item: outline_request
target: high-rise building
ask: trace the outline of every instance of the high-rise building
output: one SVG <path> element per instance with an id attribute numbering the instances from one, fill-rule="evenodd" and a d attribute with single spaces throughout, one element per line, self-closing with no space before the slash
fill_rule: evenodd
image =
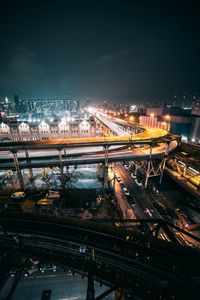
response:
<path id="1" fill-rule="evenodd" d="M 20 100 L 18 95 L 14 96 L 15 109 L 17 112 L 22 113 L 24 112 L 29 114 L 32 113 L 47 113 L 53 111 L 51 112 L 57 113 L 64 112 L 77 113 L 79 110 L 80 106 L 79 101 L 70 99 L 59 99 L 61 98 L 50 99 L 46 98 L 42 99 L 34 98 L 36 99 L 26 99 Z"/>

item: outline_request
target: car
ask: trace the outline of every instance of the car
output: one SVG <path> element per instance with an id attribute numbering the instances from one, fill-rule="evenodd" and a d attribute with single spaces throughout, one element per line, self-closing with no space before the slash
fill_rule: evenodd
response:
<path id="1" fill-rule="evenodd" d="M 44 263 L 46 264 L 40 264 L 39 269 L 39 270 L 41 273 L 50 272 L 55 272 L 59 269 L 58 268 L 56 265 L 48 264 Z"/>
<path id="2" fill-rule="evenodd" d="M 111 203 L 115 208 L 117 207 L 117 203 L 115 199 L 113 199 L 112 198 Z"/>
<path id="3" fill-rule="evenodd" d="M 130 198 L 129 201 L 130 202 L 131 206 L 135 206 L 136 204 L 135 200 L 132 198 Z"/>
<path id="4" fill-rule="evenodd" d="M 125 183 L 121 180 L 119 183 L 121 187 L 125 187 Z"/>
<path id="5" fill-rule="evenodd" d="M 11 199 L 14 200 L 23 200 L 26 196 L 25 192 L 21 191 L 18 191 L 16 192 L 11 195 Z"/>
<path id="6" fill-rule="evenodd" d="M 135 179 L 135 183 L 139 186 L 141 187 L 142 185 L 141 181 L 140 183 L 137 179 Z"/>
<path id="7" fill-rule="evenodd" d="M 146 208 L 144 212 L 150 216 L 151 218 L 152 216 L 152 214 L 153 210 L 151 208 L 151 210 L 147 208 Z"/>
<path id="8" fill-rule="evenodd" d="M 134 179 L 137 179 L 137 176 L 133 173 L 131 173 L 131 177 Z"/>
<path id="9" fill-rule="evenodd" d="M 120 176 L 116 176 L 118 182 L 122 181 L 121 180 Z"/>
<path id="10" fill-rule="evenodd" d="M 46 198 L 49 199 L 53 199 L 55 201 L 59 201 L 60 199 L 60 192 L 54 191 L 50 191 L 46 194 Z"/>
<path id="11" fill-rule="evenodd" d="M 122 188 L 122 189 L 124 193 L 126 196 L 130 196 L 130 194 L 127 188 L 125 187 Z"/>
<path id="12" fill-rule="evenodd" d="M 43 290 L 41 298 L 41 300 L 50 300 L 52 292 L 52 290 Z"/>
<path id="13" fill-rule="evenodd" d="M 51 199 L 43 198 L 45 199 L 41 199 L 36 203 L 36 207 L 41 211 L 52 211 L 54 207 L 54 201 L 55 200 Z"/>

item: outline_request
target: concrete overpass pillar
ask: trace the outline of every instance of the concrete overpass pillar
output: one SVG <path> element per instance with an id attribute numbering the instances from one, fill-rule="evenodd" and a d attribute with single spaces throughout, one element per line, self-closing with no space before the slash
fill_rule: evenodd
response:
<path id="1" fill-rule="evenodd" d="M 90 264 L 88 270 L 88 280 L 87 293 L 86 300 L 94 300 L 95 298 L 94 280 L 93 275 L 92 268 L 92 264 Z"/>
<path id="2" fill-rule="evenodd" d="M 31 181 L 34 177 L 32 168 L 29 168 L 29 177 Z M 26 160 L 28 162 L 30 162 L 30 159 L 28 150 L 25 150 Z"/>
<path id="3" fill-rule="evenodd" d="M 20 189 L 23 190 L 24 190 L 24 182 L 20 167 L 17 155 L 17 151 L 12 151 L 13 157 L 14 162 L 18 177 L 20 185 Z"/>
<path id="4" fill-rule="evenodd" d="M 62 157 L 62 152 L 61 154 L 62 149 L 60 148 L 58 148 L 59 156 L 59 161 L 61 173 L 61 177 L 63 174 L 63 170 Z"/>
<path id="5" fill-rule="evenodd" d="M 166 147 L 165 156 L 163 162 L 161 171 L 160 175 L 159 184 L 163 183 L 162 182 L 162 180 L 164 172 L 166 162 L 169 152 L 169 147 L 170 143 L 168 143 L 170 142 L 166 143 Z"/>
<path id="6" fill-rule="evenodd" d="M 148 180 L 150 173 L 151 162 L 152 152 L 152 146 L 153 146 L 151 143 L 150 148 L 149 159 L 147 169 L 145 181 L 145 183 L 144 187 L 146 188 L 148 184 Z"/>
<path id="7" fill-rule="evenodd" d="M 108 165 L 108 158 L 109 150 L 109 146 L 105 145 L 107 146 L 104 146 L 105 162 L 105 165 Z"/>
<path id="8" fill-rule="evenodd" d="M 103 188 L 107 189 L 108 187 L 108 165 L 104 164 L 102 164 L 103 178 Z"/>
<path id="9" fill-rule="evenodd" d="M 63 187 L 64 181 L 64 175 L 63 170 L 62 155 L 62 148 L 58 148 L 59 156 L 60 169 L 61 173 L 61 184 Z"/>

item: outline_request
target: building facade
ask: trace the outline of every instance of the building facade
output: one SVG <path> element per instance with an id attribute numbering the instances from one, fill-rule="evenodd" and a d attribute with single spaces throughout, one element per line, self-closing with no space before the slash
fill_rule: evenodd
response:
<path id="1" fill-rule="evenodd" d="M 9 141 L 29 141 L 40 140 L 63 139 L 67 138 L 90 137 L 96 137 L 96 124 L 94 119 L 95 118 L 91 117 L 87 119 L 77 119 L 69 120 L 63 119 L 58 122 L 52 122 L 44 120 L 40 122 L 6 122 L 6 120 L 0 124 L 0 142 Z"/>

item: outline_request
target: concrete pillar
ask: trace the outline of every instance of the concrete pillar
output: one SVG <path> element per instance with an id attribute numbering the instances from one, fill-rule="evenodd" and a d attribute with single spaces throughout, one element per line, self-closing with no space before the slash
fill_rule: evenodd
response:
<path id="1" fill-rule="evenodd" d="M 105 165 L 108 165 L 108 158 L 109 150 L 109 146 L 105 145 L 107 146 L 103 146 L 104 150 L 105 158 Z"/>
<path id="2" fill-rule="evenodd" d="M 88 280 L 87 293 L 86 300 L 94 300 L 95 298 L 94 280 L 93 275 L 92 269 L 92 265 L 89 265 L 88 272 Z"/>
<path id="3" fill-rule="evenodd" d="M 166 162 L 168 154 L 169 154 L 169 143 L 166 143 L 166 150 L 164 159 L 162 167 L 160 176 L 159 183 L 160 185 L 162 182 L 162 180 L 164 172 Z"/>
<path id="4" fill-rule="evenodd" d="M 147 169 L 145 181 L 145 186 L 144 187 L 146 188 L 148 183 L 148 179 L 150 174 L 149 175 L 151 163 L 152 149 L 152 145 L 151 143 L 150 148 L 149 159 Z"/>
<path id="5" fill-rule="evenodd" d="M 108 187 L 108 165 L 102 164 L 103 178 L 104 182 L 103 180 L 103 188 L 107 189 Z"/>
<path id="6" fill-rule="evenodd" d="M 13 157 L 14 162 L 18 177 L 20 185 L 20 189 L 23 190 L 24 190 L 24 183 L 23 178 L 19 164 L 18 158 L 17 155 L 17 151 L 12 151 Z"/>
<path id="7" fill-rule="evenodd" d="M 63 170 L 62 155 L 62 151 L 61 153 L 62 149 L 60 148 L 58 148 L 59 154 L 59 161 L 60 165 L 61 177 L 61 184 L 62 188 L 64 184 L 64 175 Z"/>
<path id="8" fill-rule="evenodd" d="M 61 172 L 61 176 L 63 176 L 63 170 L 62 157 L 62 152 L 61 154 L 62 149 L 60 148 L 58 149 L 59 153 L 59 160 Z"/>
<path id="9" fill-rule="evenodd" d="M 32 168 L 29 168 L 29 177 L 31 181 L 34 177 Z M 28 162 L 30 162 L 29 154 L 28 150 L 25 150 L 26 160 Z"/>

